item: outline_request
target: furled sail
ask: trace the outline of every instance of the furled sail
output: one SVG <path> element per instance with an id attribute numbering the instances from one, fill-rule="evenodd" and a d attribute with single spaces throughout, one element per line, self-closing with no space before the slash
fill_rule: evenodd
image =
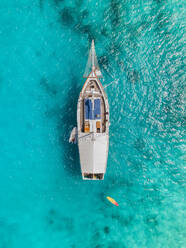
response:
<path id="1" fill-rule="evenodd" d="M 92 40 L 91 48 L 89 54 L 89 56 L 85 71 L 83 77 L 88 77 L 92 70 L 93 71 L 95 72 L 97 77 L 102 77 L 102 76 L 98 63 L 95 50 L 94 40 Z"/>

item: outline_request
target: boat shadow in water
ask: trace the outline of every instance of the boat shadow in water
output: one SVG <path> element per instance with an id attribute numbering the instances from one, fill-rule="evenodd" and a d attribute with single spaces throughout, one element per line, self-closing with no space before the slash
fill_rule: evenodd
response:
<path id="1" fill-rule="evenodd" d="M 79 176 L 81 175 L 80 168 L 79 158 L 78 145 L 76 144 L 69 143 L 69 139 L 71 131 L 72 131 L 73 127 L 77 126 L 76 114 L 77 112 L 77 105 L 79 94 L 81 89 L 82 88 L 77 86 L 77 80 L 74 76 L 72 79 L 71 86 L 68 91 L 66 95 L 66 98 L 62 105 L 60 109 L 60 114 L 58 126 L 59 137 L 59 141 L 61 149 L 62 159 L 66 170 L 73 175 Z"/>

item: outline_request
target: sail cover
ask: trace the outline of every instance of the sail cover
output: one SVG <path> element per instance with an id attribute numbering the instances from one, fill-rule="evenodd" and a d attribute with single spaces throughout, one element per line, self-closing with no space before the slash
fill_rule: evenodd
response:
<path id="1" fill-rule="evenodd" d="M 102 76 L 98 63 L 95 50 L 94 40 L 92 40 L 91 48 L 89 54 L 89 56 L 85 71 L 83 77 L 88 77 L 92 70 L 93 71 L 95 72 L 97 77 L 102 77 Z"/>

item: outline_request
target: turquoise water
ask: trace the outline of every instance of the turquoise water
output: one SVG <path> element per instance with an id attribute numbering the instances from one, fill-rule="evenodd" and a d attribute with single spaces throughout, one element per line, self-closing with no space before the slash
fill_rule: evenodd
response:
<path id="1" fill-rule="evenodd" d="M 106 0 L 102 1 L 32 0 L 0 0 L 0 7 L 0 216 L 0 248 L 81 248 L 175 248 L 185 247 L 186 239 L 184 234 L 186 230 L 184 193 L 185 189 L 184 146 L 184 32 L 184 0 L 146 1 Z M 110 146 L 107 173 L 104 181 L 94 182 L 82 181 L 77 146 L 68 143 L 70 131 L 76 124 L 76 108 L 78 96 L 84 81 L 83 76 L 88 54 L 88 48 L 93 37 L 95 39 L 97 55 L 104 76 L 103 85 L 115 81 L 119 83 L 106 88 L 110 106 Z M 105 197 L 109 195 L 118 201 L 119 207 L 112 206 Z"/>

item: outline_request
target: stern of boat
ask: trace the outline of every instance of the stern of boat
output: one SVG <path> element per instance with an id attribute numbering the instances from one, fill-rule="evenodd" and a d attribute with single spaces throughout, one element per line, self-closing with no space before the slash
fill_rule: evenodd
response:
<path id="1" fill-rule="evenodd" d="M 98 173 L 94 174 L 90 173 L 82 173 L 82 176 L 83 180 L 103 180 L 104 178 L 104 173 Z"/>

